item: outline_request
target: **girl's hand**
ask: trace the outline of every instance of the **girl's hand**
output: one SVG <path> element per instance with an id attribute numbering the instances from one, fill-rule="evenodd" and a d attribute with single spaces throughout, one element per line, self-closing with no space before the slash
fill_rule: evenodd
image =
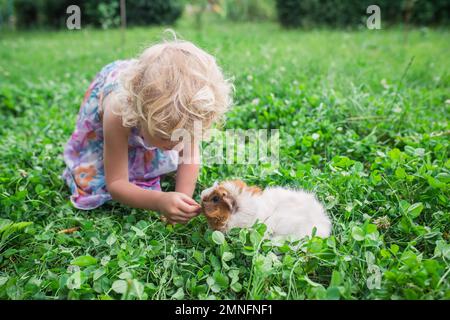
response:
<path id="1" fill-rule="evenodd" d="M 170 224 L 178 223 L 186 224 L 189 220 L 198 215 L 201 207 L 192 199 L 186 195 L 182 193 L 176 192 L 164 192 L 160 199 L 159 210 L 167 219 Z"/>

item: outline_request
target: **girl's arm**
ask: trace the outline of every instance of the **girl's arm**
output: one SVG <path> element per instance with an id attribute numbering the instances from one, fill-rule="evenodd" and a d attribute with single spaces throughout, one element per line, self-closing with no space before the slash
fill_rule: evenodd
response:
<path id="1" fill-rule="evenodd" d="M 194 192 L 199 172 L 200 162 L 200 154 L 199 147 L 196 143 L 192 147 L 192 153 L 187 163 L 180 163 L 178 167 L 176 178 L 176 184 L 175 191 L 180 192 L 192 197 Z M 180 157 L 183 157 L 183 151 L 180 152 Z"/>
<path id="2" fill-rule="evenodd" d="M 107 188 L 113 199 L 132 207 L 151 210 L 159 210 L 158 204 L 161 200 L 162 192 L 145 190 L 129 182 L 128 167 L 128 137 L 130 133 L 130 129 L 122 126 L 121 118 L 113 114 L 108 106 L 105 110 L 103 116 L 104 150 L 104 163 L 105 177 Z"/>
<path id="3" fill-rule="evenodd" d="M 104 145 L 104 165 L 106 186 L 113 199 L 131 207 L 163 212 L 171 222 L 187 222 L 198 210 L 198 205 L 191 199 L 184 194 L 175 192 L 164 193 L 164 192 L 143 189 L 129 182 L 128 167 L 128 137 L 130 133 L 130 129 L 122 126 L 121 118 L 111 112 L 112 105 L 104 108 L 103 121 Z M 111 93 L 106 99 L 110 99 Z"/>

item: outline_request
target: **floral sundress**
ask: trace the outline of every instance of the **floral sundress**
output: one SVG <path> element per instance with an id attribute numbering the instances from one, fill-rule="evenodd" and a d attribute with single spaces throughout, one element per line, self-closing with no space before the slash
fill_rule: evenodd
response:
<path id="1" fill-rule="evenodd" d="M 101 111 L 102 101 L 108 94 L 117 89 L 120 84 L 118 77 L 123 70 L 136 60 L 118 60 L 107 65 L 95 76 L 86 93 L 80 107 L 75 130 L 65 146 L 63 155 L 66 166 L 62 176 L 71 190 L 70 200 L 76 208 L 86 210 L 97 208 L 112 198 L 106 187 L 103 162 L 103 130 L 101 118 Z M 128 142 L 128 159 L 129 181 L 145 189 L 160 190 L 160 176 L 178 169 L 178 152 L 173 150 L 166 151 L 147 145 L 137 129 L 132 127 Z"/>

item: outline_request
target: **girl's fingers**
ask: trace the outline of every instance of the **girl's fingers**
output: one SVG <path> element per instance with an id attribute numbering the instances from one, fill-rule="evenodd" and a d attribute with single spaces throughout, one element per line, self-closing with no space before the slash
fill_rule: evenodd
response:
<path id="1" fill-rule="evenodd" d="M 199 207 L 199 205 L 196 201 L 184 194 L 183 194 L 182 198 L 184 202 L 188 203 L 190 205 Z"/>
<path id="2" fill-rule="evenodd" d="M 202 208 L 200 205 L 196 211 L 195 210 L 196 215 L 199 215 L 201 213 L 202 209 Z"/>
<path id="3" fill-rule="evenodd" d="M 184 218 L 181 214 L 179 215 L 173 215 L 169 217 L 171 218 L 166 218 L 167 223 L 174 225 L 177 223 L 186 223 L 186 218 Z"/>
<path id="4" fill-rule="evenodd" d="M 190 220 L 198 215 L 197 213 L 190 213 L 180 212 L 176 217 L 176 219 L 185 223 L 189 222 Z"/>
<path id="5" fill-rule="evenodd" d="M 165 219 L 163 221 L 169 224 L 174 224 L 175 223 L 173 219 L 168 217 L 165 217 Z"/>
<path id="6" fill-rule="evenodd" d="M 178 207 L 181 212 L 182 210 L 182 213 L 187 214 L 190 216 L 192 216 L 192 214 L 198 211 L 200 207 L 198 204 L 194 205 L 188 204 L 188 203 L 184 201 L 180 201 L 179 205 Z"/>
<path id="7" fill-rule="evenodd" d="M 173 225 L 178 224 L 185 224 L 186 222 L 180 219 L 171 219 L 173 220 L 169 220 L 169 223 Z"/>
<path id="8" fill-rule="evenodd" d="M 183 194 L 183 198 L 182 196 L 183 201 L 192 206 L 196 208 L 191 212 L 199 212 L 201 210 L 201 206 L 194 200 L 186 195 Z"/>
<path id="9" fill-rule="evenodd" d="M 182 212 L 181 214 L 182 218 L 187 220 L 188 221 L 197 216 L 198 214 L 195 212 Z"/>
<path id="10" fill-rule="evenodd" d="M 183 212 L 180 212 L 179 214 L 173 217 L 173 219 L 180 223 L 187 223 L 191 218 L 191 216 L 190 215 Z"/>

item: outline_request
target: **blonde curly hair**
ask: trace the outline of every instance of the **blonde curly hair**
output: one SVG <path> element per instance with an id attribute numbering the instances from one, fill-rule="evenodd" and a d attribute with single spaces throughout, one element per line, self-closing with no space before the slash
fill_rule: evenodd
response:
<path id="1" fill-rule="evenodd" d="M 215 58 L 190 42 L 176 39 L 169 41 L 165 40 L 161 43 L 148 47 L 123 73 L 120 78 L 121 88 L 119 95 L 122 101 L 113 112 L 122 117 L 122 124 L 126 127 L 132 127 L 136 126 L 146 129 L 149 135 L 155 137 L 167 140 L 176 129 L 182 128 L 193 132 L 195 121 L 201 121 L 203 129 L 210 128 L 213 123 L 220 121 L 232 102 L 231 94 L 234 87 L 229 80 L 225 79 L 220 67 L 216 63 Z"/>

